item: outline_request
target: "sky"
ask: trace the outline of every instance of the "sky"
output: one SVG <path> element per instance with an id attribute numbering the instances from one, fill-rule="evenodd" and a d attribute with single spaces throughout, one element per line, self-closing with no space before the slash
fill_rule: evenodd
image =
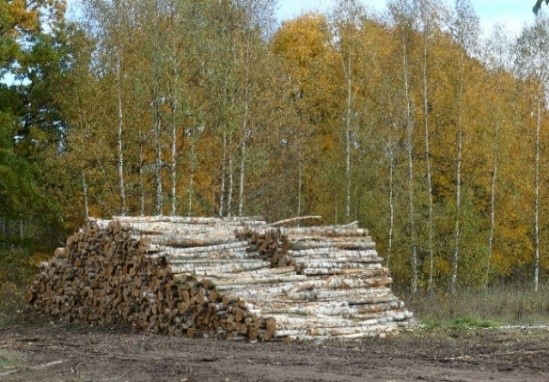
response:
<path id="1" fill-rule="evenodd" d="M 535 17 L 532 11 L 535 0 L 471 0 L 471 3 L 480 18 L 484 34 L 489 35 L 493 27 L 497 22 L 506 25 L 506 29 L 517 36 L 524 25 L 533 22 Z M 278 5 L 277 16 L 279 20 L 291 19 L 303 13 L 313 11 L 319 11 L 324 12 L 329 10 L 337 0 L 278 0 Z M 381 11 L 385 9 L 387 0 L 361 0 L 366 7 L 372 11 Z M 67 0 L 69 7 L 69 13 L 75 11 L 72 6 L 77 0 Z M 549 7 L 545 5 L 541 8 L 549 10 Z M 452 3 L 452 0 L 446 0 L 447 3 Z"/>
<path id="2" fill-rule="evenodd" d="M 471 0 L 472 5 L 479 16 L 484 33 L 489 34 L 495 24 L 499 23 L 505 25 L 507 30 L 517 35 L 526 23 L 532 23 L 535 17 L 532 10 L 535 0 Z M 282 20 L 295 17 L 305 12 L 314 11 L 327 11 L 336 2 L 333 0 L 278 0 L 279 5 L 278 16 Z M 380 11 L 385 10 L 386 0 L 362 0 L 362 3 L 369 9 L 373 11 Z M 446 1 L 452 4 L 451 0 Z"/>

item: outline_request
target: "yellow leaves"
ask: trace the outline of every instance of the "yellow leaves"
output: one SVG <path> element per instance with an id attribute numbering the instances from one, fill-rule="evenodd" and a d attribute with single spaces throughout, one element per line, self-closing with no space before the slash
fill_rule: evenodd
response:
<path id="1" fill-rule="evenodd" d="M 18 30 L 22 29 L 30 31 L 38 29 L 38 11 L 29 9 L 28 9 L 26 0 L 14 0 L 7 3 L 7 10 L 3 6 L 0 10 L 7 13 L 7 17 L 3 15 L 3 24 L 0 30 L 2 34 L 6 33 L 13 36 L 18 35 Z"/>
<path id="2" fill-rule="evenodd" d="M 273 42 L 273 52 L 286 60 L 293 66 L 295 71 L 300 77 L 305 76 L 310 72 L 308 68 L 314 61 L 325 59 L 330 50 L 330 38 L 328 26 L 326 18 L 321 15 L 309 14 L 283 24 L 281 28 L 274 37 Z"/>

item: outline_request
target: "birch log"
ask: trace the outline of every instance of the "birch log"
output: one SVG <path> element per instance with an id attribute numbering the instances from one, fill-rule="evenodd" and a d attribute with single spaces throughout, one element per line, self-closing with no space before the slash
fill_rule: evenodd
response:
<path id="1" fill-rule="evenodd" d="M 236 340 L 243 339 L 252 340 L 335 338 L 355 338 L 392 333 L 410 326 L 412 315 L 390 289 L 392 280 L 366 231 L 355 223 L 345 226 L 290 228 L 269 227 L 265 222 L 254 218 L 199 218 L 154 216 L 150 217 L 117 217 L 110 220 L 93 220 L 68 238 L 65 247 L 57 249 L 54 258 L 45 264 L 29 289 L 27 297 L 31 308 L 36 312 L 70 322 L 79 321 L 98 326 L 124 325 L 135 329 L 175 335 L 206 336 Z"/>

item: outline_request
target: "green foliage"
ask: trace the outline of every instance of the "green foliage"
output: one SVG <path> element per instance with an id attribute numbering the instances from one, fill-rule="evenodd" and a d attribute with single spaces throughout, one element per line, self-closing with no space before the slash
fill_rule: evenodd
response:
<path id="1" fill-rule="evenodd" d="M 445 2 L 433 2 L 424 20 L 411 1 L 410 8 L 387 24 L 358 11 L 352 15 L 307 15 L 285 22 L 276 33 L 265 37 L 258 2 L 176 1 L 155 10 L 152 2 L 143 1 L 83 2 L 86 22 L 68 24 L 43 1 L 35 1 L 31 10 L 18 1 L 0 4 L 0 76 L 9 71 L 27 80 L 0 87 L 0 219 L 23 223 L 32 233 L 23 240 L 15 236 L 0 240 L 35 254 L 37 240 L 49 248 L 58 246 L 64 229 L 75 230 L 86 214 L 104 218 L 120 212 L 122 201 L 119 183 L 125 181 L 128 214 L 155 214 L 158 201 L 164 214 L 169 201 L 176 200 L 176 214 L 235 214 L 240 203 L 244 214 L 262 215 L 270 220 L 309 214 L 323 216 L 322 224 L 344 223 L 349 186 L 351 219 L 369 229 L 382 256 L 388 257 L 396 286 L 403 287 L 412 281 L 411 248 L 417 248 L 419 289 L 429 288 L 432 255 L 434 287 L 441 290 L 449 286 L 457 220 L 460 224 L 457 284 L 465 292 L 501 280 L 529 281 L 532 271 L 534 241 L 533 218 L 534 143 L 531 94 L 541 94 L 535 79 L 484 64 L 479 53 L 471 58 L 467 39 L 451 37 L 445 16 L 451 14 Z M 541 280 L 549 275 L 547 191 L 541 190 Z M 456 203 L 457 131 L 462 130 L 461 201 Z M 35 15 L 39 6 L 50 19 L 48 34 L 41 30 Z M 548 181 L 548 153 L 544 143 L 541 152 L 542 185 Z M 411 141 L 413 179 L 409 179 L 407 126 L 413 126 Z M 433 253 L 429 247 L 429 199 L 433 199 Z M 542 110 L 542 141 L 549 139 L 548 111 Z M 491 197 L 494 190 L 495 222 L 491 232 Z M 427 120 L 429 131 L 429 154 L 423 128 Z M 432 176 L 432 195 L 427 186 L 428 165 Z M 428 34 L 420 31 L 423 21 L 430 20 Z M 16 264 L 12 255 L 5 255 L 5 264 Z M 23 283 L 26 276 L 16 277 L 15 284 Z M 524 69 L 533 61 L 525 56 Z M 405 73 L 409 87 L 403 85 Z"/>

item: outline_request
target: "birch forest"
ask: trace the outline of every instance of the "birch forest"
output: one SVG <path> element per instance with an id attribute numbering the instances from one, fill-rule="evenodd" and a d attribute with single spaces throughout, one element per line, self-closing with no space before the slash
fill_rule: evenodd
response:
<path id="1" fill-rule="evenodd" d="M 465 288 L 483 289 L 492 284 L 516 282 L 537 290 L 549 276 L 549 21 L 547 6 L 516 37 L 502 25 L 483 33 L 470 0 L 391 0 L 384 12 L 370 12 L 367 1 L 341 0 L 326 14 L 313 13 L 282 21 L 276 19 L 277 0 L 81 0 L 76 17 L 67 18 L 65 0 L 7 0 L 0 3 L 0 263 L 17 265 L 18 269 L 30 269 L 90 217 L 158 215 L 191 216 L 256 216 L 272 221 L 310 215 L 322 216 L 320 223 L 330 225 L 356 222 L 369 230 L 398 287 L 411 290 L 443 290 L 453 293 Z M 0 282 L 15 282 L 15 274 L 2 265 Z"/>

